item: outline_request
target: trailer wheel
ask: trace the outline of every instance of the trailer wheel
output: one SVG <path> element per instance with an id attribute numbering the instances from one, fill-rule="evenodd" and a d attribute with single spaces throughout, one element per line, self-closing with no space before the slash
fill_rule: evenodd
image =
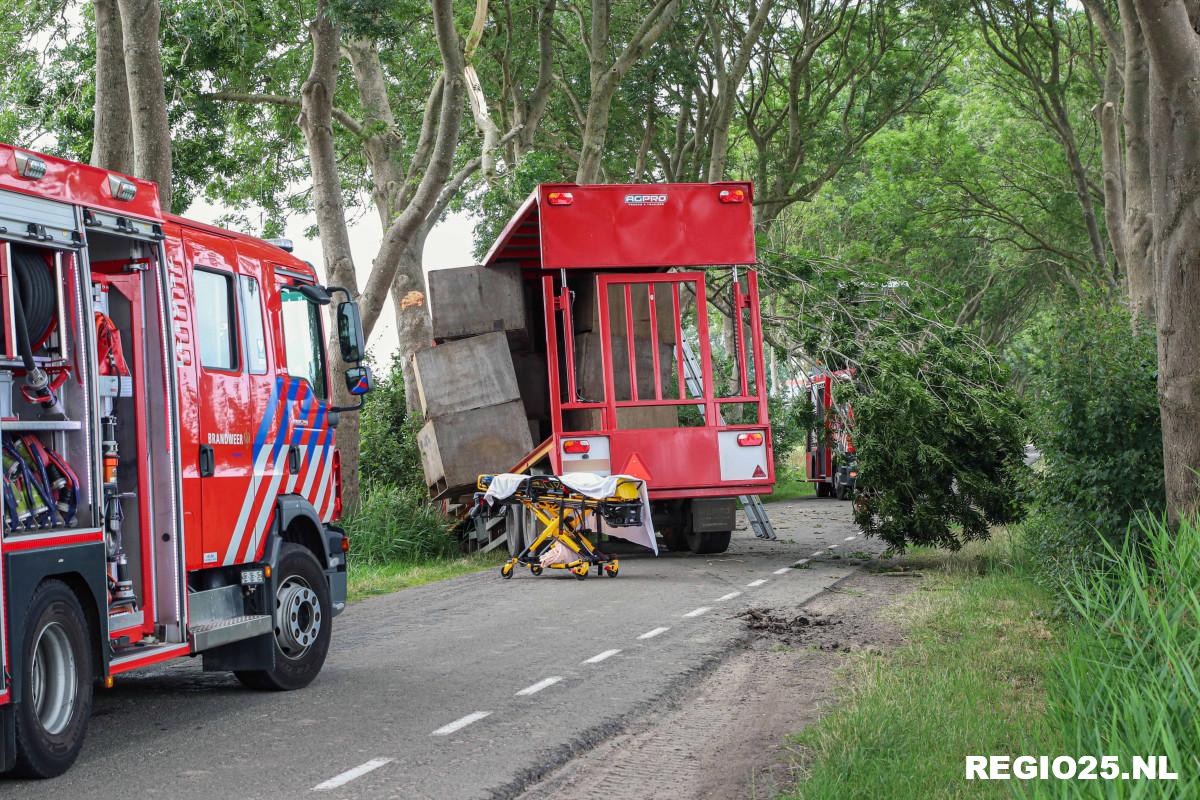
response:
<path id="1" fill-rule="evenodd" d="M 731 539 L 732 531 L 723 531 L 719 532 L 708 532 L 702 533 L 690 532 L 687 537 L 689 550 L 695 554 L 712 554 L 723 553 L 728 549 Z"/>
<path id="2" fill-rule="evenodd" d="M 50 778 L 64 773 L 75 760 L 83 744 L 92 707 L 92 656 L 84 611 L 75 595 L 67 585 L 57 580 L 45 581 L 36 591 L 26 616 L 23 652 L 21 698 L 16 710 L 16 773 L 25 777 Z"/>
<path id="3" fill-rule="evenodd" d="M 277 578 L 275 621 L 276 662 L 273 670 L 234 671 L 236 676 L 247 687 L 261 690 L 288 691 L 305 687 L 319 674 L 326 658 L 331 637 L 332 617 L 328 584 L 322 568 L 308 549 L 294 543 L 284 543 L 275 571 Z"/>
<path id="4" fill-rule="evenodd" d="M 818 498 L 829 498 L 832 494 L 830 483 L 824 481 L 818 481 L 816 484 L 816 494 Z"/>

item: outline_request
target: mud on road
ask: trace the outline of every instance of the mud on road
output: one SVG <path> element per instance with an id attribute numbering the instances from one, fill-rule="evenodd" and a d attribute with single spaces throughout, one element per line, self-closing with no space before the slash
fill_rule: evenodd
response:
<path id="1" fill-rule="evenodd" d="M 880 653 L 899 644 L 904 638 L 885 612 L 890 605 L 919 585 L 919 581 L 899 581 L 871 570 L 854 573 L 807 603 L 791 607 L 751 607 L 739 615 L 752 637 L 687 691 L 678 692 L 672 702 L 630 721 L 621 732 L 559 767 L 521 794 L 522 800 L 580 800 L 599 796 L 619 800 L 733 800 L 737 798 L 772 798 L 792 784 L 799 755 L 788 747 L 788 736 L 811 724 L 837 702 L 835 671 L 856 651 Z"/>

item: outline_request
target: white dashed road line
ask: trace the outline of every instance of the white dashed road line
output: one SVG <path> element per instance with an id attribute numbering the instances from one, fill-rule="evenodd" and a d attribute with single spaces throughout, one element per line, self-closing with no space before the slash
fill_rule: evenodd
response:
<path id="1" fill-rule="evenodd" d="M 432 732 L 431 735 L 436 736 L 445 736 L 453 733 L 490 715 L 491 711 L 477 711 L 465 716 L 438 729 Z"/>
<path id="2" fill-rule="evenodd" d="M 821 555 L 824 551 L 823 550 L 820 550 L 813 552 L 810 557 L 811 558 L 815 558 Z"/>
<path id="3" fill-rule="evenodd" d="M 692 618 L 697 617 L 711 610 L 711 607 L 700 607 L 681 615 L 685 618 Z"/>
<path id="4" fill-rule="evenodd" d="M 755 587 L 760 586 L 766 583 L 768 579 L 757 579 L 747 584 L 747 587 Z"/>
<path id="5" fill-rule="evenodd" d="M 792 567 L 794 568 L 803 566 L 809 563 L 810 559 L 808 558 L 803 558 L 793 563 Z"/>
<path id="6" fill-rule="evenodd" d="M 734 599 L 743 593 L 739 591 L 733 591 L 722 596 L 717 599 L 718 602 L 722 602 L 728 600 Z"/>
<path id="7" fill-rule="evenodd" d="M 393 758 L 375 758 L 312 787 L 312 791 L 328 791 L 342 786 L 393 761 Z"/>
<path id="8" fill-rule="evenodd" d="M 658 627 L 636 637 L 640 640 L 644 640 L 653 638 L 670 630 L 670 627 Z"/>
<path id="9" fill-rule="evenodd" d="M 792 567 L 788 566 L 775 570 L 773 574 L 778 575 L 786 574 L 791 571 Z"/>
<path id="10" fill-rule="evenodd" d="M 592 664 L 599 663 L 621 652 L 621 649 L 611 649 L 602 652 L 582 662 L 584 664 Z"/>
<path id="11" fill-rule="evenodd" d="M 857 538 L 856 534 L 845 538 L 844 541 L 851 541 Z"/>
<path id="12" fill-rule="evenodd" d="M 541 691 L 563 680 L 562 676 L 551 676 L 516 692 L 515 696 L 529 696 Z"/>

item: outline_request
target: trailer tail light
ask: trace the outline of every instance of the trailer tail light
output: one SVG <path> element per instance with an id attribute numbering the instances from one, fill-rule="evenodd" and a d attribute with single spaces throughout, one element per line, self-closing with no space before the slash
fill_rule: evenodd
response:
<path id="1" fill-rule="evenodd" d="M 550 206 L 568 206 L 573 204 L 573 194 L 569 192 L 552 191 L 547 194 L 547 200 Z"/>
<path id="2" fill-rule="evenodd" d="M 569 454 L 586 454 L 590 452 L 590 441 L 583 439 L 575 439 L 573 440 L 565 440 L 563 443 L 563 452 Z"/>
<path id="3" fill-rule="evenodd" d="M 45 161 L 30 154 L 16 151 L 15 156 L 17 171 L 21 177 L 32 180 L 38 180 L 44 177 L 47 170 L 47 166 Z"/>
<path id="4" fill-rule="evenodd" d="M 335 450 L 333 457 L 333 462 L 332 467 L 334 484 L 333 488 L 334 492 L 332 515 L 332 520 L 340 520 L 342 513 L 342 479 L 340 457 L 340 452 Z"/>
<path id="5" fill-rule="evenodd" d="M 739 204 L 744 202 L 746 198 L 745 190 L 739 188 L 735 189 L 724 189 L 719 192 L 718 197 L 720 202 L 726 204 Z"/>
<path id="6" fill-rule="evenodd" d="M 762 432 L 755 432 L 753 433 L 746 433 L 740 434 L 737 438 L 738 445 L 744 447 L 753 447 L 762 445 L 764 440 Z"/>

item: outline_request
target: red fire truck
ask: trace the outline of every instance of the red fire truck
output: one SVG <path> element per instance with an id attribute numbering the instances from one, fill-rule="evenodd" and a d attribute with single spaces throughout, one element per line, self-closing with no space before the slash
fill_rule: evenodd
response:
<path id="1" fill-rule="evenodd" d="M 354 409 L 332 407 L 321 310 L 339 290 L 320 286 L 311 266 L 270 243 L 162 213 L 154 184 L 0 144 L 0 437 L 3 449 L 0 554 L 0 768 L 42 778 L 66 771 L 81 747 L 92 703 L 93 681 L 109 685 L 118 673 L 179 657 L 201 654 L 205 670 L 230 670 L 249 687 L 282 690 L 304 687 L 320 672 L 329 646 L 332 618 L 345 607 L 347 539 L 340 528 L 340 468 L 334 433 L 338 415 Z M 345 293 L 335 312 L 343 360 L 360 362 L 363 342 L 357 307 Z M 356 365 L 345 376 L 353 395 L 370 389 L 370 372 Z"/>
<path id="2" fill-rule="evenodd" d="M 810 374 L 807 383 L 817 428 L 809 431 L 806 446 L 806 469 L 808 480 L 814 483 L 818 497 L 835 497 L 840 500 L 848 499 L 854 491 L 858 474 L 856 453 L 851 434 L 854 416 L 852 407 L 847 403 L 839 404 L 834 401 L 833 392 L 836 382 L 853 380 L 853 370 L 826 370 Z"/>
<path id="3" fill-rule="evenodd" d="M 530 307 L 544 311 L 529 321 L 533 363 L 544 365 L 541 382 L 550 392 L 543 412 L 529 415 L 544 441 L 510 471 L 623 473 L 647 481 L 656 526 L 670 549 L 713 554 L 727 549 L 735 520 L 736 498 L 769 493 L 775 484 L 758 293 L 751 185 L 745 181 L 707 184 L 607 185 L 543 184 L 521 206 L 485 257 L 486 267 L 520 269 Z M 520 549 L 536 533 L 526 519 L 509 548 Z M 711 305 L 717 305 L 729 324 L 710 331 Z"/>

